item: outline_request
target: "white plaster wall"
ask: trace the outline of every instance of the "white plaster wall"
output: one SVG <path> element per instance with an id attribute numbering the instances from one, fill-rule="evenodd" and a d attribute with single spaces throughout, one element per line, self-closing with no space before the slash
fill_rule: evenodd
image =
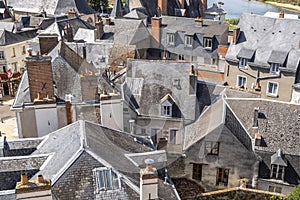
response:
<path id="1" fill-rule="evenodd" d="M 291 102 L 296 104 L 300 104 L 300 91 L 298 91 L 294 89 L 293 89 Z"/>
<path id="2" fill-rule="evenodd" d="M 58 129 L 58 125 L 57 112 L 56 106 L 52 107 L 42 107 L 36 106 L 35 113 L 36 117 L 36 121 L 38 137 L 41 137 L 46 135 L 49 133 L 54 131 Z"/>
<path id="3" fill-rule="evenodd" d="M 108 127 L 119 130 L 123 130 L 123 108 L 122 104 L 120 100 L 103 100 L 105 101 L 101 101 L 100 107 L 101 113 L 101 124 Z"/>

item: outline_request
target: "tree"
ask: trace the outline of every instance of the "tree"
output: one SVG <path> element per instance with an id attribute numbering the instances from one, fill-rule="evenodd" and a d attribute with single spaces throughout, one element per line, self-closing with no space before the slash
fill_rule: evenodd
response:
<path id="1" fill-rule="evenodd" d="M 108 0 L 88 0 L 89 5 L 96 11 L 102 12 L 102 8 L 108 7 Z"/>
<path id="2" fill-rule="evenodd" d="M 296 188 L 295 187 L 292 193 L 287 197 L 287 200 L 299 200 L 300 198 L 300 182 Z"/>

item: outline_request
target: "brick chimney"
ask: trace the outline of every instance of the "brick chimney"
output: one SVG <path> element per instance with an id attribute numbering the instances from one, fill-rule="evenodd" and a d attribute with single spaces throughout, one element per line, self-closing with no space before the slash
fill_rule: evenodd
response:
<path id="1" fill-rule="evenodd" d="M 232 44 L 236 44 L 237 43 L 240 31 L 240 28 L 235 28 L 233 31 L 233 35 Z"/>
<path id="2" fill-rule="evenodd" d="M 73 105 L 68 101 L 67 101 L 65 106 L 66 110 L 66 114 L 67 122 L 68 125 L 72 123 L 71 107 Z"/>
<path id="3" fill-rule="evenodd" d="M 140 174 L 140 200 L 158 199 L 158 177 L 157 170 L 151 166 L 155 162 L 151 159 L 146 159 L 145 161 L 146 167 L 145 169 L 141 169 Z"/>
<path id="4" fill-rule="evenodd" d="M 65 35 L 67 42 L 73 42 L 74 40 L 72 27 L 69 21 L 65 27 L 64 26 Z"/>
<path id="5" fill-rule="evenodd" d="M 48 179 L 44 179 L 42 175 L 38 175 L 38 177 L 36 181 L 28 181 L 28 179 L 27 175 L 23 173 L 21 176 L 21 181 L 17 182 L 15 191 L 17 200 L 26 199 L 37 200 L 41 199 L 46 200 L 52 200 L 51 187 L 51 181 Z"/>
<path id="6" fill-rule="evenodd" d="M 279 14 L 279 18 L 284 18 L 284 11 L 281 11 Z"/>
<path id="7" fill-rule="evenodd" d="M 100 18 L 98 22 L 95 23 L 95 29 L 96 27 L 95 32 L 95 38 L 96 40 L 100 40 L 102 37 L 104 33 L 103 22 L 101 18 Z"/>
<path id="8" fill-rule="evenodd" d="M 203 19 L 205 17 L 205 13 L 207 9 L 207 0 L 200 0 L 200 14 Z"/>
<path id="9" fill-rule="evenodd" d="M 197 88 L 197 74 L 194 68 L 194 65 L 191 65 L 190 68 L 189 83 L 190 81 L 189 94 L 192 95 L 196 94 Z"/>
<path id="10" fill-rule="evenodd" d="M 29 49 L 28 52 L 29 52 L 29 56 L 24 58 L 26 68 L 27 70 L 29 83 L 30 95 L 31 102 L 33 102 L 37 104 L 40 103 L 54 103 L 55 101 L 54 93 L 53 80 L 52 72 L 51 57 L 49 56 L 41 56 L 38 52 L 36 55 L 32 55 L 32 50 Z"/>
<path id="11" fill-rule="evenodd" d="M 162 18 L 160 17 L 152 17 L 151 20 L 151 31 L 152 39 L 151 44 L 152 48 L 158 48 L 160 47 L 161 39 L 161 32 Z"/>
<path id="12" fill-rule="evenodd" d="M 167 9 L 168 7 L 167 1 L 169 0 L 158 0 L 158 8 L 161 13 L 161 15 L 168 15 Z"/>
<path id="13" fill-rule="evenodd" d="M 48 54 L 58 43 L 58 35 L 56 34 L 41 34 L 37 37 L 39 38 L 39 43 L 42 56 L 44 54 Z"/>
<path id="14" fill-rule="evenodd" d="M 68 19 L 72 19 L 77 17 L 77 12 L 76 14 L 75 8 L 71 8 L 68 12 Z"/>

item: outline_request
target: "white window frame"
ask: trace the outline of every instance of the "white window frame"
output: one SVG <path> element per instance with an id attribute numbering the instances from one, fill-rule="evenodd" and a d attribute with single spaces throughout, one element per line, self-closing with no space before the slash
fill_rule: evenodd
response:
<path id="1" fill-rule="evenodd" d="M 114 172 L 111 168 L 104 167 L 100 167 L 100 168 L 93 169 L 93 173 L 95 178 L 96 190 L 97 195 L 100 191 L 113 190 L 119 189 L 121 188 L 121 184 L 120 179 L 118 174 Z"/>
<path id="2" fill-rule="evenodd" d="M 274 82 L 268 81 L 266 95 L 269 96 L 274 97 L 278 97 L 279 82 L 278 84 L 278 82 Z M 269 91 L 270 84 L 276 85 L 275 84 L 277 85 L 276 91 L 273 91 L 274 90 L 273 88 L 271 93 Z"/>
<path id="3" fill-rule="evenodd" d="M 204 37 L 203 40 L 203 46 L 206 50 L 207 49 L 211 50 L 212 48 L 212 38 L 210 38 Z"/>
<path id="4" fill-rule="evenodd" d="M 178 129 L 169 129 L 169 144 L 177 144 L 177 139 Z M 173 137 L 171 137 L 172 135 L 173 133 Z"/>
<path id="5" fill-rule="evenodd" d="M 239 68 L 243 68 L 246 69 L 248 65 L 248 59 L 244 58 L 240 58 L 239 61 Z"/>
<path id="6" fill-rule="evenodd" d="M 167 44 L 168 46 L 172 46 L 175 45 L 175 34 L 173 33 L 167 33 Z"/>
<path id="7" fill-rule="evenodd" d="M 185 47 L 191 47 L 192 49 L 193 45 L 193 40 L 194 40 L 193 36 L 189 35 L 185 35 Z"/>
<path id="8" fill-rule="evenodd" d="M 172 111 L 172 106 L 164 105 L 162 105 L 162 112 L 163 116 L 169 116 L 167 117 L 171 116 L 172 112 L 171 109 Z"/>
<path id="9" fill-rule="evenodd" d="M 271 173 L 270 177 L 273 179 L 284 180 L 285 171 L 285 167 L 280 165 L 274 164 L 272 164 L 271 167 Z M 281 177 L 279 177 L 279 172 L 281 168 Z M 273 174 L 274 172 L 275 174 L 275 176 L 273 176 Z M 275 168 L 276 166 L 276 170 Z M 275 172 L 274 171 L 275 169 Z"/>
<path id="10" fill-rule="evenodd" d="M 247 77 L 246 76 L 242 76 L 238 75 L 237 78 L 236 86 L 237 88 L 241 88 L 242 86 L 243 85 L 239 85 L 239 80 L 240 78 L 244 78 L 245 79 L 244 84 L 244 89 L 248 88 L 247 87 Z"/>
<path id="11" fill-rule="evenodd" d="M 270 74 L 279 74 L 280 72 L 279 67 L 281 67 L 281 64 L 275 63 L 271 63 L 270 66 Z"/>

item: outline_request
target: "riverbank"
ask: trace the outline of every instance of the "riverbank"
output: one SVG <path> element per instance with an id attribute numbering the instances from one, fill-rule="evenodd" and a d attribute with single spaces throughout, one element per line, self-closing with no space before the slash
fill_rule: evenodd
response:
<path id="1" fill-rule="evenodd" d="M 271 1 L 265 1 L 263 2 L 277 7 L 282 8 L 296 12 L 300 14 L 300 6 L 293 5 L 284 3 L 280 3 Z"/>

